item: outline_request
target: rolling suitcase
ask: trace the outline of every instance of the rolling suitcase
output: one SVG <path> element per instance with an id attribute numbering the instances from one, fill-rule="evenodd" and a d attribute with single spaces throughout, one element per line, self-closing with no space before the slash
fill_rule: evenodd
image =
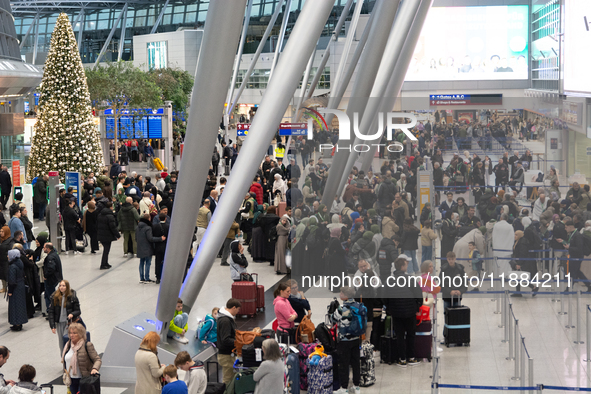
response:
<path id="1" fill-rule="evenodd" d="M 333 361 L 332 356 L 328 355 L 325 357 L 321 357 L 317 365 L 311 365 L 311 359 L 307 359 L 308 367 L 308 387 L 307 394 L 333 394 Z"/>
<path id="2" fill-rule="evenodd" d="M 432 321 L 423 321 L 416 327 L 415 346 L 415 359 L 422 359 L 426 358 L 431 362 L 432 354 Z"/>
<path id="3" fill-rule="evenodd" d="M 262 362 L 262 348 L 256 348 L 254 344 L 250 344 L 242 346 L 242 351 L 243 367 L 259 367 Z"/>
<path id="4" fill-rule="evenodd" d="M 396 338 L 394 334 L 393 326 L 391 323 L 391 317 L 387 316 L 385 321 L 386 327 L 389 327 L 389 330 L 385 330 L 386 334 L 380 337 L 380 363 L 385 363 L 390 364 L 398 362 L 399 358 L 397 354 L 397 347 Z M 387 323 L 390 322 L 390 324 Z"/>
<path id="5" fill-rule="evenodd" d="M 206 389 L 204 394 L 223 394 L 226 389 L 225 383 L 219 381 L 219 364 L 214 361 L 208 361 L 207 364 L 207 373 L 208 381 Z M 210 375 L 209 364 L 216 364 L 216 370 L 214 375 L 215 377 L 215 382 L 210 381 L 211 373 Z"/>
<path id="6" fill-rule="evenodd" d="M 280 202 L 278 205 L 278 211 L 277 216 L 281 217 L 280 218 L 284 216 L 282 215 L 285 215 L 287 207 L 287 206 L 286 202 Z"/>
<path id="7" fill-rule="evenodd" d="M 265 291 L 264 286 L 260 285 L 258 285 L 258 274 L 256 273 L 252 273 L 251 276 L 256 276 L 256 280 L 255 281 L 257 289 L 256 294 L 257 294 L 256 301 L 256 307 L 257 311 L 263 311 L 265 308 Z"/>
<path id="8" fill-rule="evenodd" d="M 285 359 L 285 365 L 284 369 L 285 381 L 284 385 L 286 389 L 286 393 L 291 394 L 300 394 L 300 369 L 299 360 L 297 355 L 292 353 L 287 355 Z"/>
<path id="9" fill-rule="evenodd" d="M 256 309 L 257 287 L 256 282 L 244 281 L 237 281 L 232 284 L 232 297 L 240 301 L 241 303 L 240 314 L 249 316 L 254 317 L 257 311 Z"/>
<path id="10" fill-rule="evenodd" d="M 304 343 L 300 343 L 297 345 L 298 351 L 300 375 L 299 380 L 299 385 L 300 389 L 304 391 L 308 389 L 308 382 L 307 378 L 308 370 L 308 363 L 307 365 L 308 356 L 315 351 L 315 347 L 319 344 L 316 342 L 310 344 Z"/>
<path id="11" fill-rule="evenodd" d="M 40 385 L 41 391 L 40 393 L 43 394 L 54 394 L 54 389 L 52 384 L 48 383 L 49 384 L 42 384 Z"/>
<path id="12" fill-rule="evenodd" d="M 44 318 L 47 314 L 47 305 L 45 301 L 45 292 L 42 292 L 41 295 L 41 300 L 40 305 L 41 303 L 41 309 L 42 315 Z"/>
<path id="13" fill-rule="evenodd" d="M 457 307 L 449 307 L 445 312 L 445 319 L 444 332 L 443 334 L 445 339 L 444 343 L 448 348 L 450 345 L 461 346 L 470 344 L 470 308 L 466 306 L 461 306 Z"/>
<path id="14" fill-rule="evenodd" d="M 162 171 L 163 169 L 163 165 L 161 160 L 159 159 L 161 158 L 155 158 L 153 159 L 154 165 L 158 171 Z"/>
<path id="15" fill-rule="evenodd" d="M 364 343 L 361 344 L 360 373 L 360 387 L 367 387 L 371 386 L 376 383 L 375 369 L 374 350 L 374 346 L 370 343 Z"/>

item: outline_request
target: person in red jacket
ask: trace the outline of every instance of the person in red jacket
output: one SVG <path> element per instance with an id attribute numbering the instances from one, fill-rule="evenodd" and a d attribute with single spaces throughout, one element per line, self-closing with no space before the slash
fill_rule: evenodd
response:
<path id="1" fill-rule="evenodd" d="M 255 193 L 256 197 L 256 201 L 258 205 L 262 205 L 263 203 L 263 187 L 260 185 L 259 180 L 259 176 L 257 175 L 253 181 L 249 190 L 249 193 Z"/>

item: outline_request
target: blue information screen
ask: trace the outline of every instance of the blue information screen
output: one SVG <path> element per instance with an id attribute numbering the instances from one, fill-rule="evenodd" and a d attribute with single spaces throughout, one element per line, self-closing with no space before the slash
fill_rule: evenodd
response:
<path id="1" fill-rule="evenodd" d="M 131 116 L 121 116 L 119 120 L 119 134 L 120 138 L 133 138 L 134 136 L 133 121 L 133 117 Z"/>
<path id="2" fill-rule="evenodd" d="M 154 139 L 158 139 L 162 138 L 162 117 L 160 116 L 148 116 L 147 123 L 148 121 L 148 134 L 149 138 Z"/>
<path id="3" fill-rule="evenodd" d="M 142 118 L 138 120 L 136 118 L 136 121 L 134 125 L 135 127 L 135 137 L 138 138 L 148 138 L 148 122 L 146 117 L 142 117 Z"/>

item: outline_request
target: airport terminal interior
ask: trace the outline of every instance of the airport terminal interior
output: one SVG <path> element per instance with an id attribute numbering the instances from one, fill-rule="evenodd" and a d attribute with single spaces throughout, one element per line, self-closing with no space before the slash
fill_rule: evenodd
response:
<path id="1" fill-rule="evenodd" d="M 7 301 L 0 309 L 0 394 L 300 393 L 321 394 L 550 392 L 591 391 L 591 54 L 591 0 L 0 0 L 0 295 Z"/>

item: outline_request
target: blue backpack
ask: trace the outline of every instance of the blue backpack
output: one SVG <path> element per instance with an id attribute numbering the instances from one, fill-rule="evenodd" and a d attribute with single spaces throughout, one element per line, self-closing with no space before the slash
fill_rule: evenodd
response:
<path id="1" fill-rule="evenodd" d="M 360 336 L 366 332 L 367 324 L 367 308 L 361 303 L 356 302 L 345 306 L 351 311 L 351 317 L 349 325 L 344 327 L 343 333 L 345 337 L 355 337 Z"/>

